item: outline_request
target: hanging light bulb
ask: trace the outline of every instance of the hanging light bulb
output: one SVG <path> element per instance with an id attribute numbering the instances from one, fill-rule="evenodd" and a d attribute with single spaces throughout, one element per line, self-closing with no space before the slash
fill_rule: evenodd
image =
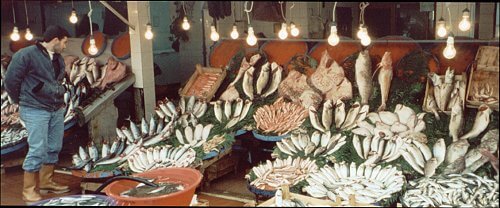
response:
<path id="1" fill-rule="evenodd" d="M 183 18 L 182 28 L 185 30 L 189 30 L 190 29 L 190 25 L 186 16 Z"/>
<path id="2" fill-rule="evenodd" d="M 451 32 L 447 39 L 447 45 L 443 51 L 443 56 L 448 59 L 450 59 L 454 58 L 456 54 L 456 50 L 454 46 L 454 38 L 452 33 Z"/>
<path id="3" fill-rule="evenodd" d="M 442 16 L 438 21 L 437 24 L 437 35 L 440 37 L 445 37 L 447 33 L 447 31 L 445 27 L 445 23 L 446 24 L 444 19 L 443 18 Z"/>
<path id="4" fill-rule="evenodd" d="M 94 55 L 98 53 L 98 49 L 97 49 L 95 40 L 92 36 L 90 39 L 90 46 L 88 50 L 88 51 L 90 55 Z"/>
<path id="5" fill-rule="evenodd" d="M 19 31 L 17 27 L 18 26 L 14 26 L 12 34 L 10 36 L 11 40 L 14 41 L 18 41 L 20 38 Z"/>
<path id="6" fill-rule="evenodd" d="M 237 25 L 235 24 L 237 23 L 233 24 L 232 31 L 230 34 L 231 38 L 233 39 L 237 39 L 239 36 L 239 34 L 237 30 Z"/>
<path id="7" fill-rule="evenodd" d="M 332 23 L 331 28 L 330 36 L 328 38 L 328 43 L 332 46 L 334 46 L 338 44 L 340 40 L 338 34 L 337 35 L 337 30 L 336 23 Z"/>
<path id="8" fill-rule="evenodd" d="M 211 27 L 211 34 L 210 36 L 211 40 L 215 42 L 216 41 L 218 41 L 220 36 L 219 35 L 217 31 L 216 30 L 215 26 L 213 24 Z"/>
<path id="9" fill-rule="evenodd" d="M 281 28 L 281 29 L 278 34 L 278 37 L 283 40 L 287 38 L 288 36 L 287 30 L 285 29 L 287 29 L 287 25 L 286 23 L 282 23 Z"/>
<path id="10" fill-rule="evenodd" d="M 149 22 L 146 26 L 145 38 L 149 40 L 151 40 L 152 39 L 154 35 L 152 31 L 152 28 L 150 23 Z"/>
<path id="11" fill-rule="evenodd" d="M 28 41 L 33 39 L 33 35 L 30 30 L 30 28 L 27 28 L 26 30 L 25 39 L 28 40 Z"/>
<path id="12" fill-rule="evenodd" d="M 257 42 L 257 38 L 254 33 L 253 27 L 251 26 L 249 26 L 248 29 L 248 35 L 246 39 L 247 44 L 251 46 L 254 46 Z"/>
<path id="13" fill-rule="evenodd" d="M 368 35 L 366 36 L 361 39 L 361 43 L 363 46 L 367 46 L 371 44 L 371 39 Z"/>
<path id="14" fill-rule="evenodd" d="M 463 10 L 463 14 L 462 18 L 463 18 L 462 20 L 459 24 L 459 29 L 462 31 L 468 31 L 470 29 L 471 25 L 469 18 L 470 20 L 470 12 L 467 8 Z"/>
<path id="15" fill-rule="evenodd" d="M 362 25 L 361 26 L 360 24 L 359 29 L 357 33 L 357 37 L 360 39 L 362 39 L 368 35 L 367 32 L 367 28 Z"/>
<path id="16" fill-rule="evenodd" d="M 73 8 L 71 12 L 71 14 L 69 18 L 69 20 L 72 24 L 76 24 L 78 20 L 78 18 L 76 14 L 76 10 Z"/>
<path id="17" fill-rule="evenodd" d="M 297 37 L 298 36 L 300 32 L 299 30 L 293 22 L 291 22 L 290 25 L 290 32 L 293 37 Z"/>

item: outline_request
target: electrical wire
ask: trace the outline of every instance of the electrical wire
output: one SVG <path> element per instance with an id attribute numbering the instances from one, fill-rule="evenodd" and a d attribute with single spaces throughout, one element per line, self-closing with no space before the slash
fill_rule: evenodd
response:
<path id="1" fill-rule="evenodd" d="M 334 3 L 334 4 L 332 16 L 332 22 L 335 22 L 336 20 L 336 14 L 335 16 L 337 2 Z"/>
<path id="2" fill-rule="evenodd" d="M 182 1 L 182 5 L 184 13 L 184 16 L 188 16 L 187 15 L 185 8 L 185 1 Z"/>
<path id="3" fill-rule="evenodd" d="M 250 25 L 250 21 L 249 14 L 252 10 L 253 8 L 253 1 L 251 1 L 250 9 L 247 8 L 248 4 L 248 1 L 245 1 L 244 7 L 244 11 L 245 11 L 247 15 L 248 25 Z"/>
<path id="4" fill-rule="evenodd" d="M 13 18 L 14 26 L 16 24 L 15 11 L 14 5 L 14 1 L 12 0 L 12 4 Z"/>
<path id="5" fill-rule="evenodd" d="M 369 3 L 367 2 L 364 2 L 360 3 L 360 20 L 359 20 L 362 26 L 363 24 L 364 26 L 365 21 L 364 23 L 364 13 L 367 6 L 369 6 Z"/>
<path id="6" fill-rule="evenodd" d="M 290 18 L 291 17 L 292 11 L 293 7 L 294 9 L 295 4 L 293 1 L 292 4 L 290 8 Z M 289 21 L 292 21 L 292 18 L 289 19 L 291 20 Z"/>
<path id="7" fill-rule="evenodd" d="M 283 8 L 283 1 L 279 1 L 278 3 L 280 4 L 281 13 L 282 17 L 285 22 L 287 21 L 284 15 Z"/>
<path id="8" fill-rule="evenodd" d="M 72 9 L 74 9 L 74 1 L 73 0 L 71 1 L 72 3 Z"/>
<path id="9" fill-rule="evenodd" d="M 447 7 L 448 12 L 449 16 L 450 28 L 450 33 L 452 31 L 452 27 L 451 14 L 449 7 Z"/>
<path id="10" fill-rule="evenodd" d="M 89 18 L 90 32 L 91 37 L 93 37 L 93 34 L 92 21 L 91 17 L 92 13 L 93 9 L 92 11 L 91 1 L 89 0 L 89 10 L 90 8 L 88 15 Z"/>
<path id="11" fill-rule="evenodd" d="M 27 26 L 29 29 L 29 21 L 27 9 L 26 0 L 24 0 L 24 2 L 26 17 Z"/>

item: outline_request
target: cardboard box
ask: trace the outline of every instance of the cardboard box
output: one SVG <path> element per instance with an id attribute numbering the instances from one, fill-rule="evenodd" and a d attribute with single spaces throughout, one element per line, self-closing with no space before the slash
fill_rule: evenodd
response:
<path id="1" fill-rule="evenodd" d="M 500 72 L 499 67 L 499 47 L 489 46 L 481 46 L 478 50 L 472 69 L 467 90 L 466 103 L 467 107 L 474 108 L 478 108 L 482 103 L 497 111 L 499 110 L 499 76 Z"/>
<path id="2" fill-rule="evenodd" d="M 226 70 L 219 68 L 202 67 L 199 63 L 198 65 L 197 63 L 195 71 L 186 84 L 178 93 L 182 96 L 189 96 L 193 95 L 200 99 L 204 99 L 209 102 L 215 94 L 217 90 L 220 86 L 226 75 Z M 208 80 L 212 78 L 214 80 Z"/>
<path id="3" fill-rule="evenodd" d="M 455 86 L 457 81 L 460 81 L 460 87 L 459 94 L 461 102 L 462 100 L 463 109 L 465 106 L 465 101 L 467 76 L 464 72 L 462 75 L 454 75 L 454 79 L 453 86 Z M 428 108 L 427 103 L 428 99 L 430 99 L 434 98 L 434 87 L 431 80 L 428 78 L 427 80 L 424 101 L 422 107 L 423 111 L 430 113 L 432 113 L 432 111 Z M 449 115 L 451 114 L 451 108 L 447 108 L 445 111 L 441 111 Z M 444 83 L 444 79 L 445 75 L 441 75 L 439 76 L 443 83 Z M 438 108 L 438 112 L 440 111 Z"/>

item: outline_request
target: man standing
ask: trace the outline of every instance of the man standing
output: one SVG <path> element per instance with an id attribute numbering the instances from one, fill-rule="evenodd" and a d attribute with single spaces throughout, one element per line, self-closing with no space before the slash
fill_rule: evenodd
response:
<path id="1" fill-rule="evenodd" d="M 24 48 L 14 54 L 8 68 L 5 79 L 5 89 L 14 102 L 19 104 L 20 117 L 28 132 L 28 140 L 29 149 L 23 164 L 24 173 L 23 200 L 27 202 L 41 201 L 41 195 L 36 191 L 36 179 L 39 171 L 40 181 L 40 192 L 48 192 L 63 193 L 69 191 L 69 187 L 60 185 L 52 181 L 54 170 L 54 166 L 58 161 L 58 155 L 61 149 L 64 131 L 64 113 L 65 109 L 64 94 L 66 90 L 62 83 L 65 73 L 65 65 L 64 60 L 60 53 L 65 49 L 69 34 L 66 30 L 59 26 L 50 26 L 46 30 L 42 41 L 37 41 L 35 45 Z"/>

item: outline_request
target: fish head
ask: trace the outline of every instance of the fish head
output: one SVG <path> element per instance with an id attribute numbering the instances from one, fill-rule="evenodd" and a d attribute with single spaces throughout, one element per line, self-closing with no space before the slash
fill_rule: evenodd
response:
<path id="1" fill-rule="evenodd" d="M 369 55 L 368 50 L 363 50 L 359 52 L 358 59 L 361 60 L 367 60 L 369 59 Z"/>
<path id="2" fill-rule="evenodd" d="M 479 112 L 483 114 L 488 114 L 488 115 L 492 113 L 492 112 L 491 108 L 487 105 L 485 104 L 481 104 L 483 105 L 479 106 L 478 111 Z"/>
<path id="3" fill-rule="evenodd" d="M 262 56 L 258 53 L 254 55 L 250 58 L 250 60 L 249 64 L 253 66 L 261 57 Z"/>
<path id="4" fill-rule="evenodd" d="M 450 83 L 450 85 L 453 81 L 454 75 L 454 70 L 451 69 L 451 67 L 448 67 L 445 74 L 445 83 Z"/>
<path id="5" fill-rule="evenodd" d="M 383 67 L 388 68 L 386 67 L 391 67 L 392 65 L 391 52 L 386 51 L 383 56 L 381 61 L 379 65 L 381 65 Z"/>

